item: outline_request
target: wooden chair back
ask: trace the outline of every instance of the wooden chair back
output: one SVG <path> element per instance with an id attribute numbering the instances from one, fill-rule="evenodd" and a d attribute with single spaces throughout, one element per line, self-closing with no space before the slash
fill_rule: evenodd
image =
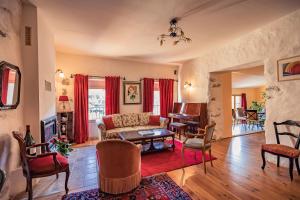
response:
<path id="1" fill-rule="evenodd" d="M 206 144 L 211 143 L 213 136 L 214 131 L 215 129 L 216 123 L 212 123 L 212 124 L 206 126 L 205 128 L 205 132 L 204 135 L 205 133 L 203 140 L 204 138 L 204 144 Z"/>
<path id="2" fill-rule="evenodd" d="M 237 108 L 236 111 L 236 115 L 239 117 L 245 117 L 245 114 L 243 108 Z"/>
<path id="3" fill-rule="evenodd" d="M 28 173 L 29 173 L 29 167 L 27 158 L 26 153 L 27 155 L 26 151 L 26 147 L 25 142 L 23 138 L 21 133 L 17 132 L 13 132 L 13 136 L 18 142 L 20 151 L 21 165 L 22 163 L 23 172 Z"/>
<path id="4" fill-rule="evenodd" d="M 246 110 L 246 114 L 247 120 L 258 120 L 258 117 L 257 110 Z"/>
<path id="5" fill-rule="evenodd" d="M 295 148 L 298 149 L 299 149 L 300 141 L 300 131 L 297 135 L 293 133 L 285 131 L 283 132 L 279 132 L 278 129 L 281 126 L 285 126 L 296 127 L 300 128 L 300 122 L 291 120 L 288 120 L 286 121 L 278 123 L 276 122 L 273 123 L 275 131 L 277 144 L 280 144 L 280 137 L 278 136 L 283 136 L 285 135 L 290 136 L 294 138 L 297 138 L 297 140 L 295 144 Z"/>
<path id="6" fill-rule="evenodd" d="M 234 109 L 232 109 L 232 119 L 235 120 L 236 120 L 236 113 Z"/>

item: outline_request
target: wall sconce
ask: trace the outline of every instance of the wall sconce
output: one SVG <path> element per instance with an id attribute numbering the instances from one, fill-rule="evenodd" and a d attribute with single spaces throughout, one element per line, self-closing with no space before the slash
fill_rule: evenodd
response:
<path id="1" fill-rule="evenodd" d="M 191 82 L 186 81 L 184 84 L 184 88 L 186 89 L 191 87 L 192 86 Z"/>
<path id="2" fill-rule="evenodd" d="M 57 69 L 55 73 L 59 75 L 60 78 L 64 78 L 64 71 L 63 73 L 62 69 Z"/>

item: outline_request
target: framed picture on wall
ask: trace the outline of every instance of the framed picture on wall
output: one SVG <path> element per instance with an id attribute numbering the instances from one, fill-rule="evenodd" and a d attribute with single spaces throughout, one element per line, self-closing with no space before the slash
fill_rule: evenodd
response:
<path id="1" fill-rule="evenodd" d="M 126 104 L 141 104 L 142 99 L 141 94 L 141 84 L 140 82 L 130 81 L 124 81 L 123 84 L 123 103 Z"/>
<path id="2" fill-rule="evenodd" d="M 277 69 L 278 77 L 278 81 L 298 80 L 300 80 L 300 56 L 294 56 L 296 57 L 292 57 L 278 60 L 277 63 L 278 71 Z"/>

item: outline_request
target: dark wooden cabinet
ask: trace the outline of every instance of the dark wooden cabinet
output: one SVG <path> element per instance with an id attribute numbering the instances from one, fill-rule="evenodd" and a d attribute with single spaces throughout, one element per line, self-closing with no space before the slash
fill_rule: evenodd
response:
<path id="1" fill-rule="evenodd" d="M 57 118 L 59 133 L 60 136 L 65 135 L 70 143 L 74 141 L 74 127 L 73 112 L 58 112 L 57 114 Z"/>

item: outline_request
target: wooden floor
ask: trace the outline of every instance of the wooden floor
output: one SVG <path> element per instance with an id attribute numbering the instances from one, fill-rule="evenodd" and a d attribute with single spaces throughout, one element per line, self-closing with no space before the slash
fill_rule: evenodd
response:
<path id="1" fill-rule="evenodd" d="M 257 133 L 255 134 L 247 135 L 224 140 L 214 143 L 212 148 L 213 154 L 218 159 L 214 161 L 214 167 L 211 167 L 209 163 L 207 165 L 207 174 L 205 175 L 203 171 L 203 165 L 192 166 L 167 173 L 174 181 L 190 194 L 193 199 L 199 199 L 203 200 L 208 199 L 262 199 L 267 200 L 300 199 L 300 178 L 294 170 L 294 182 L 290 181 L 287 168 L 282 167 L 278 168 L 274 164 L 268 163 L 264 171 L 261 168 L 260 146 L 265 142 L 264 133 Z M 62 191 L 54 195 L 47 195 L 35 190 L 37 199 L 60 199 L 63 193 Z M 86 189 L 86 187 L 73 189 L 69 192 L 72 192 Z M 63 183 L 64 177 L 60 177 L 58 181 Z M 84 149 L 94 149 L 93 145 Z M 95 187 L 95 184 L 89 187 Z"/>

